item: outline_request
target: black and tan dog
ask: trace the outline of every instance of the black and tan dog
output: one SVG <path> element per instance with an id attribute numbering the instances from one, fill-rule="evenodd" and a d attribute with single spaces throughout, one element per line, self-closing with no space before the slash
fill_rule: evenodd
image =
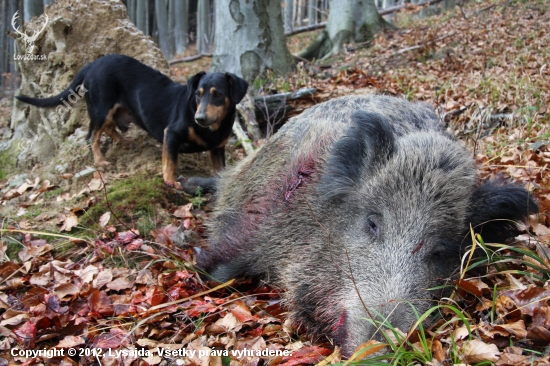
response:
<path id="1" fill-rule="evenodd" d="M 246 81 L 230 73 L 210 73 L 200 72 L 189 79 L 187 86 L 173 82 L 170 78 L 130 57 L 122 55 L 110 55 L 101 58 L 85 66 L 77 75 L 69 87 L 58 95 L 43 99 L 21 95 L 17 97 L 20 101 L 40 107 L 56 107 L 66 103 L 67 98 L 76 91 L 85 98 L 90 119 L 88 139 L 93 138 L 91 147 L 95 164 L 108 165 L 100 149 L 100 139 L 103 131 L 120 144 L 126 145 L 131 143 L 116 130 L 126 131 L 130 123 L 134 123 L 145 130 L 163 144 L 162 159 L 162 170 L 165 183 L 177 189 L 181 189 L 180 183 L 176 182 L 175 176 L 178 152 L 187 153 L 209 151 L 214 169 L 221 170 L 225 165 L 225 146 L 231 134 L 235 116 L 235 106 L 244 98 L 248 85 Z"/>

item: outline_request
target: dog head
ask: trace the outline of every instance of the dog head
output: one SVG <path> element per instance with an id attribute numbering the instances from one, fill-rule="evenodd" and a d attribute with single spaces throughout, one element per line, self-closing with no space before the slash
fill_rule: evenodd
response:
<path id="1" fill-rule="evenodd" d="M 248 85 L 246 81 L 231 73 L 212 73 L 208 74 L 200 72 L 189 79 L 188 83 L 189 93 L 189 99 L 195 98 L 197 106 L 195 117 L 195 122 L 202 127 L 207 127 L 212 130 L 216 130 L 220 127 L 221 123 L 231 109 L 244 98 Z"/>

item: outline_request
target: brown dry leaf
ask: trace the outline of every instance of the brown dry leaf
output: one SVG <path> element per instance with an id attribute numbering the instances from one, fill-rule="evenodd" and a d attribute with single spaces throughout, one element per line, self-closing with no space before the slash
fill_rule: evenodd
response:
<path id="1" fill-rule="evenodd" d="M 97 191 L 103 189 L 104 185 L 102 179 L 98 178 L 94 178 L 88 183 L 87 188 L 91 191 Z"/>
<path id="2" fill-rule="evenodd" d="M 111 216 L 111 212 L 109 211 L 106 212 L 100 216 L 99 221 L 99 225 L 103 228 L 107 225 L 109 221 Z"/>
<path id="3" fill-rule="evenodd" d="M 393 328 L 397 334 L 397 335 L 391 330 L 393 329 L 387 329 L 383 331 L 386 335 L 387 339 L 388 339 L 395 345 L 401 345 L 403 341 L 407 338 L 407 335 L 402 331 L 398 328 Z"/>
<path id="4" fill-rule="evenodd" d="M 70 213 L 66 215 L 63 221 L 62 227 L 61 227 L 60 231 L 65 231 L 69 232 L 73 229 L 72 228 L 78 225 L 78 218 L 75 213 L 71 212 Z"/>
<path id="5" fill-rule="evenodd" d="M 36 186 L 28 180 L 25 182 L 15 190 L 21 195 L 28 190 L 33 188 Z"/>
<path id="6" fill-rule="evenodd" d="M 215 323 L 215 325 L 222 327 L 224 329 L 229 332 L 238 332 L 242 327 L 242 322 L 237 319 L 232 313 L 228 313 L 222 318 L 218 319 Z"/>
<path id="7" fill-rule="evenodd" d="M 379 351 L 387 346 L 387 344 L 379 342 L 375 340 L 369 340 L 369 341 L 358 346 L 353 355 L 351 356 L 349 361 L 356 361 L 364 359 L 369 356 Z"/>
<path id="8" fill-rule="evenodd" d="M 133 283 L 126 278 L 122 277 L 120 277 L 109 283 L 108 283 L 106 287 L 110 289 L 115 291 L 119 291 L 125 289 L 132 288 L 133 284 Z"/>
<path id="9" fill-rule="evenodd" d="M 468 364 L 472 364 L 484 361 L 496 362 L 499 359 L 500 353 L 497 346 L 493 344 L 488 344 L 482 341 L 475 339 L 468 341 L 460 348 L 460 354 L 463 361 Z"/>
<path id="10" fill-rule="evenodd" d="M 2 197 L 2 200 L 6 201 L 21 196 L 21 192 L 20 194 L 16 189 L 10 189 L 12 190 L 8 190 Z"/>
<path id="11" fill-rule="evenodd" d="M 241 301 L 235 301 L 230 307 L 230 311 L 240 322 L 255 321 L 257 320 L 257 317 L 253 316 L 250 311 L 250 310 L 246 304 Z"/>
<path id="12" fill-rule="evenodd" d="M 92 284 L 95 289 L 100 289 L 105 285 L 111 282 L 113 278 L 113 274 L 111 269 L 104 269 L 106 270 L 101 270 L 93 281 Z"/>
<path id="13" fill-rule="evenodd" d="M 527 335 L 527 331 L 525 327 L 525 324 L 523 320 L 518 321 L 504 324 L 500 325 L 496 325 L 494 328 L 497 330 L 501 330 L 500 329 L 504 330 L 510 334 L 514 335 L 516 339 L 520 340 L 525 338 Z"/>
<path id="14" fill-rule="evenodd" d="M 77 346 L 86 344 L 86 342 L 83 337 L 77 336 L 66 336 L 53 348 L 72 348 Z"/>
<path id="15" fill-rule="evenodd" d="M 71 297 L 79 293 L 80 291 L 79 287 L 71 283 L 65 283 L 58 286 L 54 289 L 55 294 L 60 298 L 58 299 L 65 300 L 64 297 Z"/>
<path id="16" fill-rule="evenodd" d="M 45 241 L 43 245 L 35 246 L 26 246 L 18 253 L 18 257 L 24 262 L 28 261 L 34 258 L 40 257 L 53 250 L 53 248 L 50 244 L 46 244 Z"/>
<path id="17" fill-rule="evenodd" d="M 469 279 L 460 279 L 455 282 L 458 287 L 463 289 L 471 293 L 477 297 L 481 297 L 485 293 L 490 293 L 491 291 L 488 285 L 484 283 L 484 282 L 477 278 L 471 278 Z"/>
<path id="18" fill-rule="evenodd" d="M 74 274 L 79 277 L 83 283 L 91 283 L 94 277 L 99 271 L 98 267 L 91 265 L 89 265 L 83 269 L 74 271 Z"/>
<path id="19" fill-rule="evenodd" d="M 505 366 L 520 365 L 527 361 L 527 357 L 526 356 L 509 353 L 503 353 L 495 365 L 498 366 Z"/>
<path id="20" fill-rule="evenodd" d="M 203 346 L 203 341 L 201 338 L 197 338 L 197 339 L 189 343 L 187 347 L 188 350 L 194 350 L 196 351 L 194 356 L 188 359 L 196 365 L 205 366 L 209 366 L 211 355 L 210 357 L 211 350 L 210 348 Z M 206 354 L 209 356 L 203 357 L 198 358 L 198 354 L 200 350 L 202 354 Z"/>
<path id="21" fill-rule="evenodd" d="M 193 208 L 193 204 L 191 203 L 188 204 L 183 206 L 181 206 L 177 209 L 175 211 L 173 214 L 174 216 L 182 219 L 189 218 L 193 218 L 193 213 L 192 215 L 191 211 Z"/>

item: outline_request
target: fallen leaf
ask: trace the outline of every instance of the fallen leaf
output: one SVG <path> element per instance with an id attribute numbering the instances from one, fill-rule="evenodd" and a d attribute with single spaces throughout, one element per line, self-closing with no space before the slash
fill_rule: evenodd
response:
<path id="1" fill-rule="evenodd" d="M 474 364 L 480 362 L 487 361 L 494 362 L 498 361 L 500 354 L 497 346 L 493 344 L 488 344 L 482 341 L 475 339 L 468 341 L 461 347 L 460 352 L 461 357 L 464 362 L 468 364 Z"/>
<path id="2" fill-rule="evenodd" d="M 100 216 L 99 221 L 99 225 L 103 228 L 107 225 L 109 221 L 111 216 L 111 212 L 109 211 L 106 212 Z"/>

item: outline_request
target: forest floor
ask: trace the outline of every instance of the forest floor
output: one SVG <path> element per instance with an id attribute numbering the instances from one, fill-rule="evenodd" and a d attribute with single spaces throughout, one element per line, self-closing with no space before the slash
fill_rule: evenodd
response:
<path id="1" fill-rule="evenodd" d="M 328 364 L 342 361 L 339 349 L 326 338 L 312 339 L 288 321 L 277 290 L 243 279 L 222 285 L 202 280 L 193 265 L 193 249 L 207 241 L 203 225 L 213 204 L 211 196 L 187 196 L 163 185 L 158 164 L 149 164 L 141 170 L 106 174 L 94 173 L 76 181 L 72 175 L 59 178 L 73 183 L 59 184 L 32 173 L 11 175 L 0 172 L 0 254 L 0 365 L 15 364 L 188 365 L 271 365 Z M 254 83 L 265 95 L 313 87 L 318 90 L 312 97 L 295 101 L 287 118 L 314 104 L 347 94 L 383 93 L 431 103 L 450 130 L 466 144 L 478 162 L 481 179 L 502 175 L 521 183 L 534 194 L 541 212 L 532 218 L 513 246 L 487 246 L 492 261 L 483 275 L 460 273 L 452 299 L 436 308 L 442 319 L 428 328 L 389 330 L 385 344 L 370 340 L 352 361 L 377 354 L 363 363 L 451 365 L 455 364 L 550 365 L 550 110 L 550 12 L 546 1 L 498 1 L 474 1 L 429 18 L 415 19 L 416 8 L 411 7 L 396 15 L 399 30 L 384 33 L 368 44 L 348 45 L 345 54 L 315 63 L 298 62 L 296 72 L 284 77 L 267 76 Z M 208 57 L 194 62 L 173 66 L 174 79 L 183 83 L 188 76 L 208 67 Z M 319 33 L 311 32 L 292 36 L 288 41 L 292 53 L 297 53 Z M 0 100 L 0 135 L 9 134 L 7 127 L 12 102 Z M 10 349 L 26 350 L 58 350 L 59 357 L 13 355 Z M 230 147 L 232 160 L 244 157 L 244 151 L 236 144 Z M 287 355 L 266 356 L 265 350 L 287 351 Z M 264 116 L 272 124 L 274 116 Z"/>

